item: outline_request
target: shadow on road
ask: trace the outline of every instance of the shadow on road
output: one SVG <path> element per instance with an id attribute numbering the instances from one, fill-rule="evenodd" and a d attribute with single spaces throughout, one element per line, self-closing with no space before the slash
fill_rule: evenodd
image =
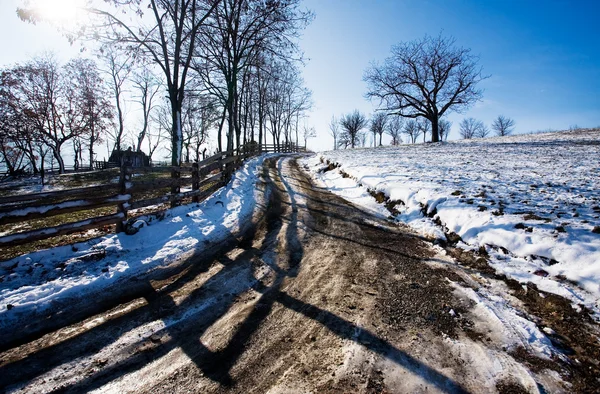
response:
<path id="1" fill-rule="evenodd" d="M 283 160 L 271 159 L 265 167 L 270 193 L 266 216 L 232 246 L 244 250 L 235 257 L 220 256 L 217 261 L 222 265 L 221 269 L 189 293 L 185 299 L 178 301 L 173 294 L 207 272 L 215 260 L 191 261 L 183 266 L 172 282 L 157 291 L 149 281 L 142 285 L 145 304 L 69 339 L 32 353 L 18 361 L 8 362 L 0 367 L 0 388 L 19 382 L 26 382 L 64 364 L 97 353 L 131 330 L 158 319 L 163 321 L 165 327 L 144 339 L 119 351 L 131 354 L 117 362 L 106 361 L 106 365 L 88 371 L 88 375 L 76 383 L 56 388 L 55 392 L 79 392 L 93 390 L 142 368 L 177 348 L 181 349 L 207 377 L 225 387 L 230 387 L 235 384 L 230 371 L 244 353 L 253 336 L 271 313 L 276 303 L 317 322 L 342 339 L 353 341 L 378 354 L 432 383 L 442 392 L 467 392 L 461 385 L 374 334 L 331 312 L 293 297 L 281 289 L 286 279 L 297 277 L 304 255 L 304 249 L 300 229 L 307 229 L 323 236 L 351 242 L 364 247 L 378 247 L 350 238 L 336 236 L 318 227 L 326 216 L 331 220 L 356 220 L 356 216 L 346 216 L 309 206 L 299 207 L 297 197 L 309 198 L 323 207 L 330 202 L 317 199 L 315 191 L 309 196 L 310 182 L 301 176 L 296 164 L 291 164 L 296 171 L 294 182 L 302 184 L 303 193 L 299 193 L 283 175 Z M 226 346 L 218 351 L 211 351 L 200 340 L 204 333 L 231 309 L 239 296 L 251 289 L 261 293 L 249 314 L 236 329 Z M 275 262 L 262 258 L 273 270 L 275 276 L 268 283 L 256 277 L 253 268 L 254 261 L 275 250 L 279 251 Z M 352 207 L 335 201 L 338 210 L 340 206 L 351 212 Z M 399 253 L 391 248 L 388 253 Z M 284 249 L 277 249 L 282 244 L 286 245 Z M 224 288 L 223 283 L 232 284 Z M 360 221 L 360 225 L 370 225 Z M 301 209 L 307 209 L 299 215 Z"/>

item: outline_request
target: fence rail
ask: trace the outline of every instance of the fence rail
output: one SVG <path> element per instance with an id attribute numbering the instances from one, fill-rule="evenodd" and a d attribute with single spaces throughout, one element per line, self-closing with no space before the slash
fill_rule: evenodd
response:
<path id="1" fill-rule="evenodd" d="M 192 202 L 198 202 L 213 193 L 228 182 L 232 173 L 243 164 L 246 159 L 262 153 L 275 152 L 302 152 L 306 149 L 293 144 L 266 145 L 260 146 L 254 144 L 239 149 L 218 153 L 190 166 L 172 167 L 134 168 L 124 165 L 120 170 L 119 183 L 50 192 L 0 197 L 0 226 L 99 208 L 116 207 L 116 213 L 94 217 L 50 227 L 21 232 L 0 236 L 0 247 L 21 245 L 45 239 L 115 224 L 117 232 L 125 231 L 129 212 L 136 209 L 167 203 L 173 206 L 179 205 L 183 200 L 191 198 Z M 162 178 L 140 181 L 133 180 L 132 174 L 146 174 L 160 171 L 182 175 L 175 178 Z M 169 187 L 172 192 L 157 196 L 143 197 L 149 193 Z M 183 192 L 179 190 L 184 186 L 191 186 L 191 190 Z M 134 196 L 142 197 L 134 200 Z"/>

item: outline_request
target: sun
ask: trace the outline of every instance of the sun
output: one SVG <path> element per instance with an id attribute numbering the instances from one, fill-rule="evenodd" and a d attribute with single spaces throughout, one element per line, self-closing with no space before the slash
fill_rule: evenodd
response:
<path id="1" fill-rule="evenodd" d="M 67 25 L 75 23 L 80 19 L 82 12 L 81 8 L 83 5 L 83 0 L 35 0 L 34 7 L 39 14 L 41 18 L 60 25 Z"/>

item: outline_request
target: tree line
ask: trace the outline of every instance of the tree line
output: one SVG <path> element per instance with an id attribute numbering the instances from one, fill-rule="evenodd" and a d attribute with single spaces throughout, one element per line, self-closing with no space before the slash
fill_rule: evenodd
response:
<path id="1" fill-rule="evenodd" d="M 431 124 L 425 119 L 404 119 L 401 115 L 377 112 L 369 119 L 357 109 L 338 118 L 333 116 L 329 124 L 329 134 L 334 138 L 333 149 L 362 147 L 366 147 L 368 142 L 368 135 L 371 134 L 372 147 L 383 145 L 383 135 L 387 135 L 391 138 L 390 145 L 395 146 L 402 144 L 403 142 L 415 144 L 422 136 L 423 142 L 427 142 L 427 135 L 431 136 Z M 471 118 L 465 118 L 459 124 L 459 133 L 462 139 L 481 138 L 488 137 L 492 131 L 498 136 L 510 135 L 514 129 L 515 123 L 513 119 L 500 115 L 494 121 L 491 126 L 491 130 L 481 121 Z M 440 119 L 438 123 L 439 140 L 446 142 L 453 123 L 445 119 Z"/>
<path id="2" fill-rule="evenodd" d="M 210 132 L 216 133 L 217 151 L 237 149 L 248 143 L 265 144 L 268 135 L 275 145 L 299 141 L 312 133 L 300 129 L 299 124 L 311 106 L 311 92 L 305 87 L 301 76 L 302 56 L 297 43 L 300 33 L 314 17 L 311 12 L 300 7 L 300 0 L 153 0 L 144 3 L 134 0 L 108 0 L 86 9 L 85 29 L 81 26 L 66 33 L 69 39 L 98 42 L 97 59 L 74 59 L 63 67 L 51 56 L 42 56 L 3 70 L 0 91 L 0 137 L 2 159 L 10 172 L 25 168 L 38 172 L 50 155 L 64 172 L 65 147 L 71 147 L 77 165 L 81 163 L 84 150 L 88 165 L 92 162 L 99 144 L 109 141 L 112 149 L 119 151 L 127 144 L 152 156 L 162 141 L 169 149 L 172 166 L 178 166 L 185 161 L 199 160 L 205 151 Z M 141 116 L 135 132 L 127 131 L 126 115 L 132 97 Z M 44 18 L 35 7 L 17 9 L 18 15 L 25 21 L 36 23 Z"/>

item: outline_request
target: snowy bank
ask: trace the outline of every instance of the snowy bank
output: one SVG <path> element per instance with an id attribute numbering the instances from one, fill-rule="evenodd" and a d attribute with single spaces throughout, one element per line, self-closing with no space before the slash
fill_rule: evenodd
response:
<path id="1" fill-rule="evenodd" d="M 324 152 L 305 161 L 313 175 L 333 191 L 358 204 L 389 214 L 382 206 L 374 207 L 375 201 L 367 191 L 384 193 L 397 211 L 396 219 L 409 225 L 421 234 L 431 239 L 445 239 L 447 234 L 454 233 L 460 236 L 459 246 L 468 249 L 487 248 L 493 268 L 521 282 L 533 282 L 542 290 L 565 296 L 576 304 L 583 304 L 598 313 L 600 307 L 600 130 L 578 131 L 456 141 L 447 143 L 424 144 Z M 327 172 L 328 162 L 339 167 Z"/>
<path id="2" fill-rule="evenodd" d="M 92 302 L 100 302 L 107 289 L 120 285 L 132 278 L 138 279 L 152 270 L 165 267 L 240 232 L 245 225 L 249 224 L 255 211 L 262 208 L 263 191 L 256 187 L 266 155 L 249 161 L 234 174 L 232 181 L 201 203 L 182 206 L 168 210 L 163 220 L 139 220 L 136 224 L 141 228 L 134 236 L 123 233 L 109 235 L 80 243 L 36 252 L 0 263 L 0 331 L 5 332 L 36 316 L 43 316 L 59 304 L 64 304 L 72 300 L 80 302 L 93 298 Z"/>

